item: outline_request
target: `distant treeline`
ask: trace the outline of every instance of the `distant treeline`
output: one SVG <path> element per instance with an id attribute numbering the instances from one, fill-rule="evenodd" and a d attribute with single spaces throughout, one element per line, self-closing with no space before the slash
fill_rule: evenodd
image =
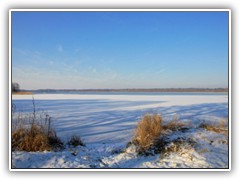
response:
<path id="1" fill-rule="evenodd" d="M 47 89 L 29 90 L 23 90 L 23 91 L 42 92 L 46 92 L 44 93 L 50 92 L 48 93 L 63 92 L 228 92 L 229 89 L 227 88 L 159 88 L 143 89 L 139 89 L 135 88 L 137 89 Z"/>

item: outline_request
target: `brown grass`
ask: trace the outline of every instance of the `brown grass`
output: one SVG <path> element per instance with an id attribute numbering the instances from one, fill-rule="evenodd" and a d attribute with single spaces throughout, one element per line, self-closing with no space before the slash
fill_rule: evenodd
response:
<path id="1" fill-rule="evenodd" d="M 139 121 L 135 130 L 133 140 L 132 139 L 133 144 L 135 144 L 137 148 L 137 150 L 140 154 L 150 149 L 150 147 L 154 145 L 159 138 L 162 131 L 162 117 L 159 115 L 154 114 L 152 115 L 146 114 L 142 119 L 140 122 Z"/>
<path id="2" fill-rule="evenodd" d="M 25 92 L 21 91 L 23 92 L 19 91 L 21 92 L 12 92 L 13 95 L 32 95 L 34 93 L 30 92 L 27 92 L 23 91 Z"/>
<path id="3" fill-rule="evenodd" d="M 158 151 L 161 155 L 161 157 L 165 157 L 171 154 L 172 153 L 179 153 L 180 155 L 183 154 L 194 146 L 196 142 L 190 138 L 182 138 L 180 137 L 174 140 L 169 141 L 168 139 L 162 139 L 162 141 L 157 146 L 157 153 Z"/>
<path id="4" fill-rule="evenodd" d="M 147 154 L 152 154 L 152 152 L 165 152 L 172 149 L 171 148 L 167 150 L 166 149 L 166 145 L 171 143 L 167 141 L 165 137 L 171 133 L 175 131 L 180 131 L 184 132 L 184 131 L 189 129 L 190 124 L 187 124 L 178 120 L 178 117 L 176 116 L 170 121 L 166 123 L 164 123 L 162 118 L 160 115 L 154 114 L 152 115 L 146 114 L 138 123 L 133 136 L 132 142 L 136 147 L 137 152 L 140 154 L 149 155 Z M 181 143 L 177 142 L 174 143 L 177 143 L 179 147 Z"/>
<path id="5" fill-rule="evenodd" d="M 173 119 L 174 120 L 169 121 L 167 124 L 163 125 L 163 129 L 166 131 L 167 130 L 176 131 L 181 129 L 185 127 L 187 125 L 183 122 L 180 122 L 177 117 L 176 115 Z"/>
<path id="6" fill-rule="evenodd" d="M 209 152 L 209 149 L 208 148 L 204 148 L 204 149 L 199 150 L 200 155 L 201 154 Z"/>
<path id="7" fill-rule="evenodd" d="M 35 125 L 34 125 L 30 128 L 20 128 L 16 130 L 12 133 L 12 150 L 25 151 L 29 152 L 32 151 L 50 151 L 59 149 L 63 148 L 63 144 L 57 136 L 53 130 L 51 131 L 54 132 L 54 133 L 46 134 L 42 127 Z"/>
<path id="8" fill-rule="evenodd" d="M 196 143 L 191 137 L 187 138 L 179 137 L 175 139 L 168 138 L 176 131 L 183 133 L 191 128 L 202 128 L 206 130 L 221 134 L 228 135 L 228 131 L 227 120 L 223 120 L 217 123 L 213 124 L 201 123 L 200 127 L 194 127 L 191 122 L 187 122 L 179 121 L 176 115 L 171 121 L 165 123 L 160 115 L 153 114 L 153 115 L 146 114 L 138 123 L 136 128 L 134 134 L 132 141 L 130 144 L 134 144 L 136 148 L 136 152 L 141 155 L 151 155 L 159 153 L 165 157 L 171 153 L 177 153 L 182 154 L 187 153 L 187 151 L 192 149 Z M 227 141 L 221 141 L 222 144 L 227 144 Z M 207 152 L 205 149 L 202 153 Z"/>
<path id="9" fill-rule="evenodd" d="M 51 122 L 51 117 L 47 114 L 41 113 L 37 113 L 35 109 L 35 103 L 33 98 L 33 114 L 29 114 L 22 116 L 21 114 L 17 114 L 16 119 L 12 120 L 12 150 L 15 151 L 15 150 L 22 151 L 46 151 L 59 150 L 64 148 L 62 141 L 57 137 L 56 133 L 52 127 Z M 12 111 L 12 112 L 14 116 L 15 111 Z M 16 109 L 15 105 L 13 109 Z"/>
<path id="10" fill-rule="evenodd" d="M 26 151 L 48 151 L 52 150 L 50 143 L 49 145 L 48 137 L 38 126 L 34 125 L 31 130 L 29 129 L 22 129 L 24 128 L 18 129 L 12 133 L 12 148 L 13 150 Z"/>
<path id="11" fill-rule="evenodd" d="M 201 123 L 199 127 L 204 129 L 208 131 L 214 132 L 219 134 L 223 134 L 227 136 L 228 134 L 228 130 L 226 122 L 226 120 L 221 120 L 219 123 L 215 124 L 210 124 L 203 122 L 205 123 Z"/>

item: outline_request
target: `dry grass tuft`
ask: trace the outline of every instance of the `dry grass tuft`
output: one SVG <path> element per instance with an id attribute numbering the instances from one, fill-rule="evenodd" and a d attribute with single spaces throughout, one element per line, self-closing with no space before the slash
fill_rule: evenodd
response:
<path id="1" fill-rule="evenodd" d="M 25 151 L 29 152 L 34 151 L 32 152 L 39 151 L 49 151 L 62 149 L 64 147 L 62 141 L 57 137 L 55 132 L 51 129 L 51 133 L 47 134 L 43 129 L 43 128 L 37 125 L 34 125 L 30 128 L 20 128 L 16 130 L 12 133 L 12 150 Z"/>
<path id="2" fill-rule="evenodd" d="M 57 137 L 56 133 L 52 127 L 51 122 L 51 117 L 48 115 L 46 113 L 44 118 L 43 114 L 40 114 L 39 117 L 35 110 L 35 103 L 33 98 L 33 114 L 22 116 L 19 114 L 16 119 L 12 122 L 12 150 L 25 151 L 29 152 L 32 151 L 46 151 L 59 150 L 64 148 L 64 146 L 61 140 Z M 14 110 L 12 113 L 14 114 Z"/>
<path id="3" fill-rule="evenodd" d="M 25 129 L 21 128 L 20 128 L 16 130 L 12 133 L 12 148 L 13 150 L 17 150 L 19 148 L 17 147 L 22 147 L 21 143 L 24 139 L 27 133 L 27 131 Z"/>
<path id="4" fill-rule="evenodd" d="M 204 129 L 208 131 L 214 132 L 219 134 L 223 134 L 227 136 L 228 134 L 228 130 L 226 122 L 226 120 L 221 120 L 219 123 L 215 124 L 208 124 L 204 122 L 205 123 L 201 123 L 199 127 Z"/>
<path id="5" fill-rule="evenodd" d="M 221 134 L 228 135 L 228 131 L 227 120 L 223 120 L 217 123 L 213 124 L 202 123 L 199 127 L 196 127 L 191 124 L 191 122 L 187 122 L 179 121 L 176 115 L 172 120 L 168 122 L 163 122 L 162 116 L 154 114 L 152 115 L 146 114 L 138 123 L 136 128 L 134 134 L 131 144 L 136 145 L 133 146 L 138 154 L 143 155 L 153 155 L 157 153 L 160 153 L 162 157 L 170 155 L 172 153 L 176 153 L 180 155 L 186 154 L 190 151 L 195 148 L 196 141 L 190 137 L 185 137 L 180 133 L 184 133 L 190 130 L 195 130 L 198 128 L 202 128 L 206 130 Z M 228 143 L 225 139 L 218 142 L 224 145 Z M 200 151 L 201 154 L 209 151 L 205 149 Z"/>
<path id="6" fill-rule="evenodd" d="M 162 157 L 165 157 L 171 154 L 172 153 L 176 153 L 180 154 L 180 155 L 185 153 L 194 146 L 196 142 L 190 138 L 177 138 L 177 139 L 169 141 L 168 139 L 163 140 L 162 139 L 160 144 L 159 144 L 157 149 L 159 153 L 160 153 Z"/>
<path id="7" fill-rule="evenodd" d="M 132 142 L 136 147 L 138 154 L 142 154 L 147 155 L 162 152 L 166 153 L 175 150 L 173 151 L 178 151 L 175 147 L 180 147 L 183 142 L 184 141 L 178 141 L 174 142 L 174 146 L 173 150 L 172 148 L 173 146 L 167 148 L 167 146 L 170 142 L 164 138 L 175 131 L 179 131 L 184 132 L 185 130 L 189 130 L 189 125 L 183 122 L 180 122 L 176 115 L 172 120 L 167 123 L 163 125 L 163 120 L 161 116 L 156 114 L 151 115 L 147 114 L 146 114 L 138 124 L 134 132 L 134 136 L 133 137 Z M 187 143 L 192 143 L 187 140 Z"/>
<path id="8" fill-rule="evenodd" d="M 85 145 L 79 136 L 73 135 L 68 142 L 68 145 L 71 146 L 75 147 L 78 146 L 85 146 Z"/>
<path id="9" fill-rule="evenodd" d="M 142 119 L 140 122 L 139 121 L 135 130 L 133 139 L 132 141 L 134 145 L 136 145 L 138 153 L 142 154 L 143 153 L 150 149 L 156 142 L 159 138 L 162 131 L 162 117 L 159 115 L 154 114 L 152 115 L 146 114 Z"/>
<path id="10" fill-rule="evenodd" d="M 31 129 L 22 129 L 24 128 L 18 129 L 12 133 L 12 148 L 13 150 L 26 151 L 48 151 L 52 150 L 50 143 L 49 145 L 48 137 L 38 126 L 34 125 Z"/>
<path id="11" fill-rule="evenodd" d="M 207 148 L 206 148 L 199 150 L 200 155 L 201 154 L 210 152 L 209 151 L 209 149 Z"/>
<path id="12" fill-rule="evenodd" d="M 175 116 L 173 120 L 169 121 L 167 124 L 163 125 L 163 129 L 166 130 L 176 131 L 181 129 L 185 127 L 187 125 L 183 122 L 180 122 L 176 116 Z"/>

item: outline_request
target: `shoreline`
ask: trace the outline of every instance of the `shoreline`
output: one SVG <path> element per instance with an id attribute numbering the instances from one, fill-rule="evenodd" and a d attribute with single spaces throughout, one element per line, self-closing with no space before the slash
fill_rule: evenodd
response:
<path id="1" fill-rule="evenodd" d="M 20 92 L 12 92 L 12 95 L 33 95 L 35 93 L 31 92 L 27 91 L 28 92 L 22 91 Z"/>
<path id="2" fill-rule="evenodd" d="M 28 90 L 23 90 L 22 92 L 42 93 L 46 93 L 65 92 L 74 92 L 91 93 L 93 92 L 98 93 L 117 92 L 121 93 L 130 92 L 128 93 L 135 92 L 139 93 L 150 92 L 156 92 L 154 93 L 160 92 L 164 93 L 173 92 L 179 93 L 184 92 L 188 93 L 194 92 L 198 93 L 205 92 L 229 92 L 229 89 L 227 88 L 151 88 L 147 89 L 141 88 L 135 88 L 129 89 L 131 88 L 126 88 L 124 89 L 46 89 Z"/>

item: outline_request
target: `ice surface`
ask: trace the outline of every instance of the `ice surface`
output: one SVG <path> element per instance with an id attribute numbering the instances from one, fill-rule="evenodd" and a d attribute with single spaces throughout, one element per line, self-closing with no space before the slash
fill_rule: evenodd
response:
<path id="1" fill-rule="evenodd" d="M 121 141 L 125 142 L 129 141 L 132 136 L 132 132 L 135 127 L 137 121 L 146 113 L 161 113 L 165 120 L 172 119 L 175 114 L 181 119 L 192 120 L 190 121 L 207 120 L 215 120 L 228 117 L 228 99 L 226 95 L 216 96 L 195 96 L 191 95 L 175 96 L 155 96 L 105 95 L 84 95 L 62 94 L 39 94 L 34 95 L 36 110 L 46 112 L 51 116 L 58 135 L 63 139 L 67 138 L 73 134 L 81 136 L 85 142 L 90 143 L 112 141 L 117 142 Z M 17 111 L 26 112 L 33 112 L 32 95 L 18 95 L 13 97 L 13 103 L 17 106 Z"/>
<path id="2" fill-rule="evenodd" d="M 137 122 L 146 113 L 160 113 L 166 121 L 172 119 L 175 114 L 181 120 L 186 121 L 190 121 L 197 126 L 200 121 L 214 122 L 223 119 L 228 119 L 228 95 L 173 95 L 156 95 L 152 96 L 140 95 L 87 95 L 65 94 L 36 94 L 34 97 L 37 111 L 47 112 L 52 117 L 53 125 L 56 130 L 59 137 L 66 141 L 72 135 L 79 135 L 87 145 L 86 147 L 79 147 L 74 150 L 78 152 L 78 156 L 73 156 L 70 149 L 62 152 L 37 152 L 33 153 L 21 152 L 13 152 L 13 167 L 25 167 L 30 168 L 39 167 L 62 168 L 102 168 L 132 168 L 136 167 L 147 168 L 187 168 L 191 167 L 202 168 L 207 168 L 211 167 L 220 168 L 228 166 L 228 146 L 220 143 L 226 137 L 216 134 L 208 132 L 196 132 L 185 135 L 193 137 L 199 142 L 200 146 L 196 149 L 190 149 L 187 155 L 172 154 L 164 159 L 160 159 L 159 155 L 147 157 L 140 157 L 135 153 L 129 150 L 124 153 L 112 153 L 115 151 L 121 151 L 132 138 L 132 134 Z M 13 95 L 13 102 L 17 108 L 17 112 L 27 113 L 32 112 L 33 108 L 31 95 Z M 216 143 L 210 146 L 209 143 L 211 137 Z"/>

